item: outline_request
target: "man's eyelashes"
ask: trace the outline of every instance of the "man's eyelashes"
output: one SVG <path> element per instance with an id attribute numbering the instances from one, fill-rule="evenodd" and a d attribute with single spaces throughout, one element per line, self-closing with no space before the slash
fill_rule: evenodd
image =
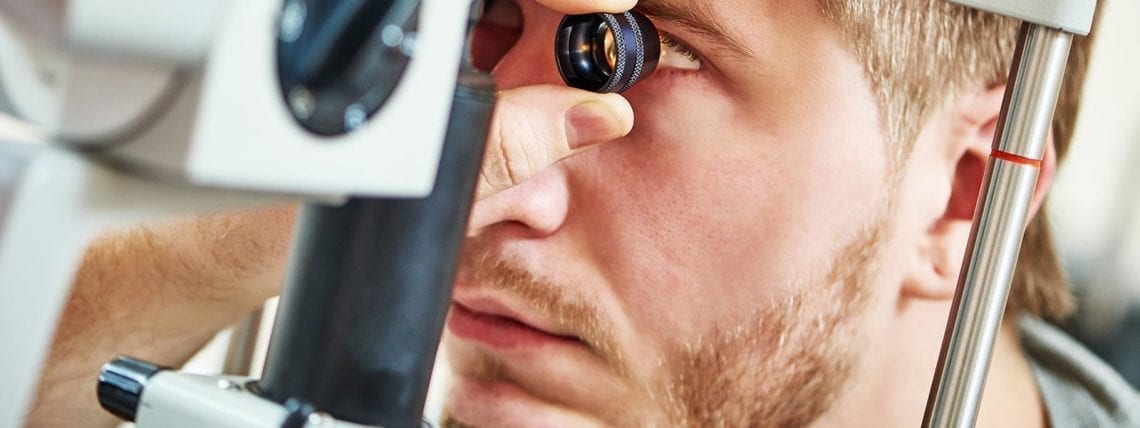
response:
<path id="1" fill-rule="evenodd" d="M 700 56 L 692 47 L 669 34 L 665 33 L 661 33 L 661 39 L 662 47 L 661 56 L 658 65 L 659 68 L 668 68 L 682 70 L 689 70 L 694 71 L 702 69 L 703 65 L 703 61 Z"/>

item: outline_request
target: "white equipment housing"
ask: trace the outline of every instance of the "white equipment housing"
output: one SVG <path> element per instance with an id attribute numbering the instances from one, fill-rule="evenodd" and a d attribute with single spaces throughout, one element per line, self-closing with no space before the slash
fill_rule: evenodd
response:
<path id="1" fill-rule="evenodd" d="M 0 379 L 0 426 L 21 425 L 74 272 L 90 237 L 108 225 L 136 222 L 159 215 L 241 206 L 302 197 L 311 200 L 338 201 L 350 195 L 369 197 L 422 197 L 430 194 L 437 174 L 472 0 L 422 0 L 416 33 L 403 34 L 412 56 L 399 85 L 379 110 L 362 127 L 339 138 L 321 137 L 307 131 L 294 120 L 279 86 L 275 51 L 284 2 L 276 0 L 0 0 L 0 110 L 39 129 L 51 143 L 34 147 L 0 141 L 0 165 L 12 168 L 0 172 L 0 326 L 6 333 Z"/>
<path id="2" fill-rule="evenodd" d="M 1048 1 L 1036 0 L 948 0 L 950 2 L 1019 19 L 1023 21 L 1079 35 L 1087 35 L 1090 31 L 1096 8 L 1096 0 L 1052 0 Z"/>
<path id="3" fill-rule="evenodd" d="M 403 80 L 382 109 L 359 130 L 337 138 L 320 137 L 304 131 L 293 118 L 277 81 L 276 36 L 282 3 L 276 0 L 210 1 L 79 0 L 29 2 L 10 0 L 0 2 L 0 96 L 13 114 L 46 130 L 53 140 L 89 147 L 110 148 L 105 156 L 149 174 L 205 186 L 312 195 L 365 195 L 421 197 L 430 193 L 436 173 L 458 66 L 468 8 L 461 0 L 424 0 L 423 15 L 414 43 L 418 47 Z M 14 22 L 21 16 L 38 22 Z"/>

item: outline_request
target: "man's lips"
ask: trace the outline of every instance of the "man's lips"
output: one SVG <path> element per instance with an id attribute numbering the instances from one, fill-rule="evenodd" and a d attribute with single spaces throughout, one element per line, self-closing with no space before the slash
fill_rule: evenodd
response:
<path id="1" fill-rule="evenodd" d="M 558 334 L 550 330 L 545 330 L 524 322 L 500 305 L 492 301 L 475 301 L 463 303 L 457 301 L 453 303 L 447 325 L 451 333 L 458 337 L 483 344 L 491 348 L 505 351 L 534 349 L 557 344 L 582 344 L 577 337 Z"/>

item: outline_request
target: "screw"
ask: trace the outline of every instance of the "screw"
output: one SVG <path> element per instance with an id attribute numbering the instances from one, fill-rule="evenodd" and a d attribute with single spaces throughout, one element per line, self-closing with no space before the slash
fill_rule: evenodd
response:
<path id="1" fill-rule="evenodd" d="M 288 99 L 290 108 L 297 117 L 301 119 L 308 119 L 313 115 L 315 108 L 316 101 L 312 93 L 305 86 L 296 86 L 289 92 Z"/>
<path id="2" fill-rule="evenodd" d="M 367 115 L 363 107 L 358 104 L 353 104 L 347 108 L 344 115 L 345 127 L 350 131 L 355 130 L 363 126 L 367 119 Z"/>
<path id="3" fill-rule="evenodd" d="M 416 33 L 407 33 L 403 41 L 400 45 L 400 50 L 403 55 L 407 57 L 412 57 L 416 47 Z"/>
<path id="4" fill-rule="evenodd" d="M 292 0 L 287 2 L 282 14 L 280 22 L 280 38 L 287 43 L 295 42 L 300 36 L 303 30 L 307 12 L 306 6 L 298 0 Z"/>
<path id="5" fill-rule="evenodd" d="M 330 414 L 319 412 L 309 414 L 307 420 L 307 424 L 310 426 L 320 427 L 323 426 L 330 425 L 336 421 Z"/>
<path id="6" fill-rule="evenodd" d="M 217 381 L 217 385 L 219 388 L 231 391 L 240 391 L 243 387 L 238 383 L 234 382 L 228 379 L 220 379 Z"/>
<path id="7" fill-rule="evenodd" d="M 404 39 L 404 32 L 402 28 L 393 24 L 391 24 L 384 27 L 381 32 L 381 42 L 392 49 L 400 46 Z"/>

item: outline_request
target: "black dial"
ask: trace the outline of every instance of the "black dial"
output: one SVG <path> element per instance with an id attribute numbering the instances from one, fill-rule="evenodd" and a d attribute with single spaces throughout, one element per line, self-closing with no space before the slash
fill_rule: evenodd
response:
<path id="1" fill-rule="evenodd" d="M 622 14 L 612 14 L 604 13 L 566 16 L 561 22 L 556 36 L 555 53 L 560 74 L 567 85 L 599 93 L 623 92 L 653 73 L 660 58 L 660 37 L 654 26 L 648 18 L 637 12 L 630 11 Z"/>
<path id="2" fill-rule="evenodd" d="M 294 118 L 305 128 L 318 135 L 335 136 L 351 132 L 366 123 L 390 97 L 404 73 L 414 50 L 418 21 L 419 0 L 286 0 L 281 14 L 278 37 L 277 60 L 280 87 L 285 101 Z"/>

